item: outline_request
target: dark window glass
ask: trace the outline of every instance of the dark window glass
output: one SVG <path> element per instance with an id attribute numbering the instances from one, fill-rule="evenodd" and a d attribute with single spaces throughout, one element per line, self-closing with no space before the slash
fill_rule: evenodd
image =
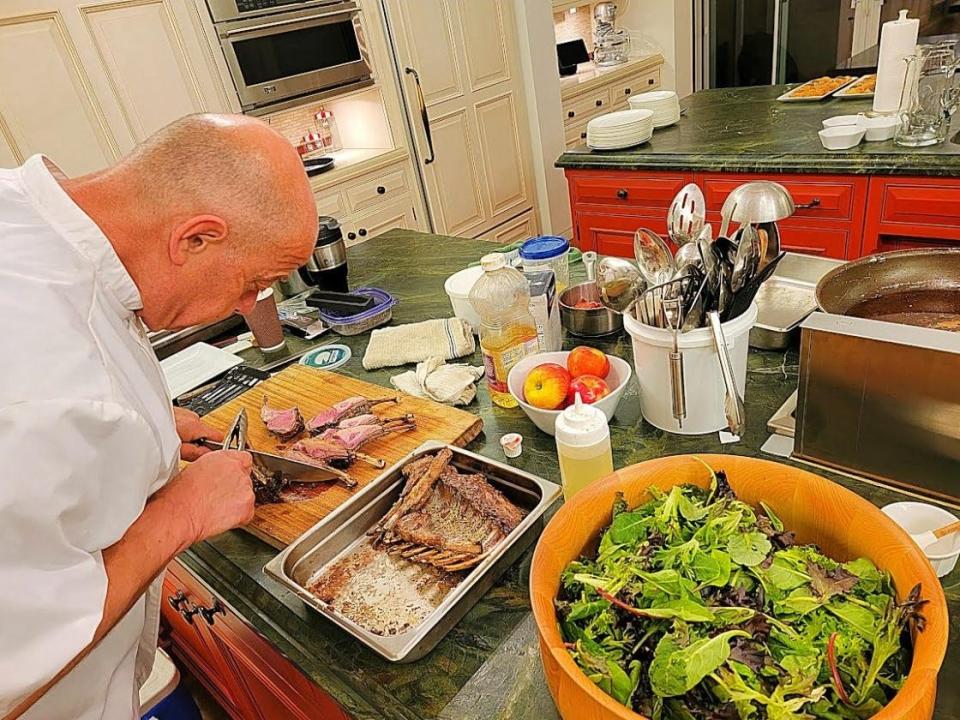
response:
<path id="1" fill-rule="evenodd" d="M 347 21 L 317 26 L 234 42 L 233 47 L 246 85 L 255 85 L 360 60 L 360 52 L 352 22 Z"/>

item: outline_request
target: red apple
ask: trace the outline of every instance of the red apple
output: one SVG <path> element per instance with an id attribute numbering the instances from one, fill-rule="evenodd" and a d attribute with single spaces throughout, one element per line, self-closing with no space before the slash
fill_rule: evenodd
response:
<path id="1" fill-rule="evenodd" d="M 567 393 L 567 400 L 568 404 L 575 404 L 575 395 L 579 392 L 582 403 L 592 404 L 611 393 L 611 389 L 606 381 L 599 377 L 591 375 L 583 375 L 573 379 L 569 385 Z"/>
<path id="2" fill-rule="evenodd" d="M 525 401 L 536 408 L 552 410 L 562 407 L 566 399 L 571 380 L 570 373 L 561 365 L 554 363 L 546 363 L 535 367 L 529 373 L 524 381 L 523 389 Z"/>
<path id="3" fill-rule="evenodd" d="M 567 359 L 567 368 L 573 378 L 585 375 L 592 375 L 602 379 L 607 377 L 610 370 L 610 363 L 605 353 L 598 349 L 586 346 L 578 346 L 571 351 Z"/>

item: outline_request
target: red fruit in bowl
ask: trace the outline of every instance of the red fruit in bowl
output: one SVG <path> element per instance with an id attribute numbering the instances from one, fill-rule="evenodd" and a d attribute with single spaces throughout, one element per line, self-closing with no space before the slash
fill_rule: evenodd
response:
<path id="1" fill-rule="evenodd" d="M 592 404 L 603 398 L 610 394 L 612 390 L 606 381 L 599 377 L 591 375 L 584 375 L 575 378 L 570 382 L 567 394 L 567 403 L 572 405 L 575 401 L 575 395 L 579 392 L 582 403 Z"/>
<path id="2" fill-rule="evenodd" d="M 560 408 L 564 405 L 571 380 L 570 373 L 561 365 L 554 363 L 545 363 L 534 367 L 528 374 L 523 384 L 524 400 L 535 408 L 553 410 Z"/>
<path id="3" fill-rule="evenodd" d="M 578 346 L 571 351 L 567 359 L 567 368 L 573 378 L 585 375 L 592 375 L 602 379 L 608 376 L 610 369 L 610 363 L 605 353 L 598 349 L 586 346 Z"/>

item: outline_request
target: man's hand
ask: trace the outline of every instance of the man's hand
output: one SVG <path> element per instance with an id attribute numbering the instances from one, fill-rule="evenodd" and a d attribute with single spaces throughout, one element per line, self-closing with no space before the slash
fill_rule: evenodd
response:
<path id="1" fill-rule="evenodd" d="M 197 414 L 184 408 L 174 407 L 173 409 L 177 432 L 182 442 L 180 453 L 181 459 L 187 461 L 193 461 L 212 450 L 198 444 L 193 444 L 199 439 L 209 439 L 216 442 L 222 442 L 224 438 L 224 433 L 204 423 Z"/>
<path id="2" fill-rule="evenodd" d="M 165 501 L 173 505 L 172 513 L 182 513 L 189 522 L 189 532 L 183 547 L 250 522 L 253 518 L 255 500 L 251 478 L 252 460 L 249 453 L 237 451 L 214 451 L 204 455 L 188 466 L 167 485 L 157 493 L 165 495 Z"/>

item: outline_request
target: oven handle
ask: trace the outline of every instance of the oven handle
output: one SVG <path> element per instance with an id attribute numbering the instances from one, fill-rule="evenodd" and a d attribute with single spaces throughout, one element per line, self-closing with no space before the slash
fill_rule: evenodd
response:
<path id="1" fill-rule="evenodd" d="M 419 73 L 413 67 L 406 67 L 404 73 L 413 75 L 416 83 L 418 100 L 423 127 L 429 150 L 429 157 L 424 160 L 424 164 L 430 164 L 434 162 L 435 158 L 430 122 L 420 79 Z"/>
<path id="2" fill-rule="evenodd" d="M 314 21 L 319 19 L 326 18 L 333 23 L 337 17 L 349 18 L 354 13 L 338 10 L 333 12 L 312 14 L 312 15 L 286 19 L 258 25 L 226 30 L 221 33 L 222 37 L 227 38 L 238 35 L 251 33 L 274 28 Z"/>

